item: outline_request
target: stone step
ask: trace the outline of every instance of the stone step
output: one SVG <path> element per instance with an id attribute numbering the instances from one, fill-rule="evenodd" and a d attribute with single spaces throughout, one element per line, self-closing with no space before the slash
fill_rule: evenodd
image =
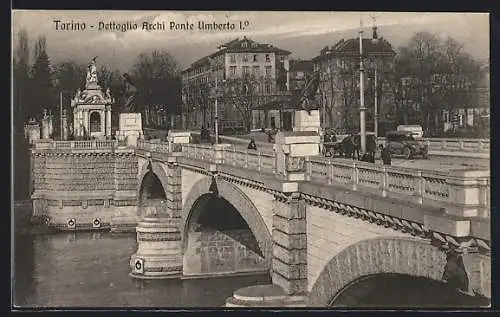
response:
<path id="1" fill-rule="evenodd" d="M 229 297 L 226 301 L 226 307 L 306 307 L 306 298 L 303 296 L 290 296 L 286 294 L 280 286 L 270 284 L 268 285 L 259 285 L 246 287 L 235 291 L 232 297 Z"/>

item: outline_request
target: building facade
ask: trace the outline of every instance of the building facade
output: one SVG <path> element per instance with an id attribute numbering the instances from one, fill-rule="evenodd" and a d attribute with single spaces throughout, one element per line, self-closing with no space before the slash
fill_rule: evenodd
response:
<path id="1" fill-rule="evenodd" d="M 215 117 L 215 104 L 217 100 L 217 113 L 219 120 L 219 131 L 239 129 L 246 130 L 270 126 L 274 119 L 275 124 L 281 121 L 279 117 L 275 118 L 276 114 L 264 106 L 288 97 L 288 79 L 289 63 L 288 59 L 290 52 L 273 46 L 269 44 L 262 44 L 245 37 L 235 39 L 218 47 L 217 51 L 196 61 L 182 72 L 182 93 L 184 125 L 187 128 L 200 128 L 204 126 L 212 130 Z"/>
<path id="2" fill-rule="evenodd" d="M 360 42 L 358 37 L 349 39 L 342 39 L 333 46 L 322 49 L 319 55 L 313 58 L 314 69 L 320 71 L 320 83 L 318 91 L 318 98 L 322 113 L 323 127 L 332 128 L 341 133 L 359 131 L 360 83 Z M 373 26 L 373 33 L 371 38 L 363 38 L 363 49 L 365 76 L 364 90 L 366 113 L 366 125 L 367 131 L 374 131 L 375 105 L 377 103 L 378 113 L 379 130 L 389 124 L 391 115 L 390 111 L 394 103 L 393 83 L 394 79 L 394 64 L 396 53 L 390 43 L 385 38 L 377 36 L 377 28 Z"/>

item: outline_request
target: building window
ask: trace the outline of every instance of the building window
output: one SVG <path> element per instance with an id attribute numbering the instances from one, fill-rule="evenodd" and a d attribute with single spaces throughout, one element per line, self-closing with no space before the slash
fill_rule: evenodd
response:
<path id="1" fill-rule="evenodd" d="M 246 55 L 243 55 L 243 62 L 248 62 L 248 55 L 244 54 Z"/>
<path id="2" fill-rule="evenodd" d="M 299 71 L 295 74 L 297 74 L 297 78 L 301 79 L 302 78 L 304 77 L 304 72 L 300 71 Z"/>
<path id="3" fill-rule="evenodd" d="M 233 77 L 236 75 L 236 66 L 230 66 L 230 76 Z"/>
<path id="4" fill-rule="evenodd" d="M 447 111 L 443 111 L 443 121 L 446 123 L 450 122 L 449 121 L 449 113 Z"/>
<path id="5" fill-rule="evenodd" d="M 256 48 L 257 47 L 257 43 L 252 43 L 251 47 L 252 45 L 252 48 Z"/>
<path id="6" fill-rule="evenodd" d="M 258 77 L 260 74 L 260 66 L 253 66 L 253 70 L 252 71 L 254 76 Z"/>
<path id="7" fill-rule="evenodd" d="M 250 72 L 250 67 L 248 66 L 243 66 L 243 75 L 248 75 Z"/>
<path id="8" fill-rule="evenodd" d="M 280 56 L 280 61 L 284 62 L 283 61 L 285 60 L 285 56 L 283 55 Z"/>
<path id="9" fill-rule="evenodd" d="M 265 54 L 265 58 L 266 62 L 270 62 L 270 54 Z"/>
<path id="10" fill-rule="evenodd" d="M 242 45 L 243 48 L 247 48 L 248 47 L 248 43 L 247 42 L 243 42 Z"/>
<path id="11" fill-rule="evenodd" d="M 265 75 L 269 77 L 271 76 L 272 68 L 272 66 L 265 66 Z"/>
<path id="12" fill-rule="evenodd" d="M 267 93 L 271 93 L 271 84 L 265 84 L 265 92 Z"/>
<path id="13" fill-rule="evenodd" d="M 259 55 L 255 54 L 253 56 L 253 62 L 258 62 L 258 56 Z"/>
<path id="14" fill-rule="evenodd" d="M 230 55 L 230 63 L 236 63 L 236 60 L 235 55 Z"/>

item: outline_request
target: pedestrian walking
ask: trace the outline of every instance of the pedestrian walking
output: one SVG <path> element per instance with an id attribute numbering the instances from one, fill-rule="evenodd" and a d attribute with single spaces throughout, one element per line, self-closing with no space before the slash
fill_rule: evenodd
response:
<path id="1" fill-rule="evenodd" d="M 379 147 L 381 151 L 381 157 L 384 165 L 391 165 L 391 157 L 390 152 L 388 148 L 383 146 L 384 145 L 380 144 Z"/>
<path id="2" fill-rule="evenodd" d="M 257 150 L 257 148 L 254 138 L 252 138 L 249 143 L 247 149 L 252 150 Z"/>

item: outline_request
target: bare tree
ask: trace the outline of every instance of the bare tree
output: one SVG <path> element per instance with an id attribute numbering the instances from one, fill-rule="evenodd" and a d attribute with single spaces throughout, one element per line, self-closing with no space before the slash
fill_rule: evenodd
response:
<path id="1" fill-rule="evenodd" d="M 252 115 L 252 111 L 258 103 L 259 99 L 257 88 L 259 81 L 253 75 L 246 74 L 241 77 L 227 79 L 225 85 L 225 90 L 222 98 L 225 104 L 234 106 L 240 117 L 247 132 L 251 131 Z"/>

